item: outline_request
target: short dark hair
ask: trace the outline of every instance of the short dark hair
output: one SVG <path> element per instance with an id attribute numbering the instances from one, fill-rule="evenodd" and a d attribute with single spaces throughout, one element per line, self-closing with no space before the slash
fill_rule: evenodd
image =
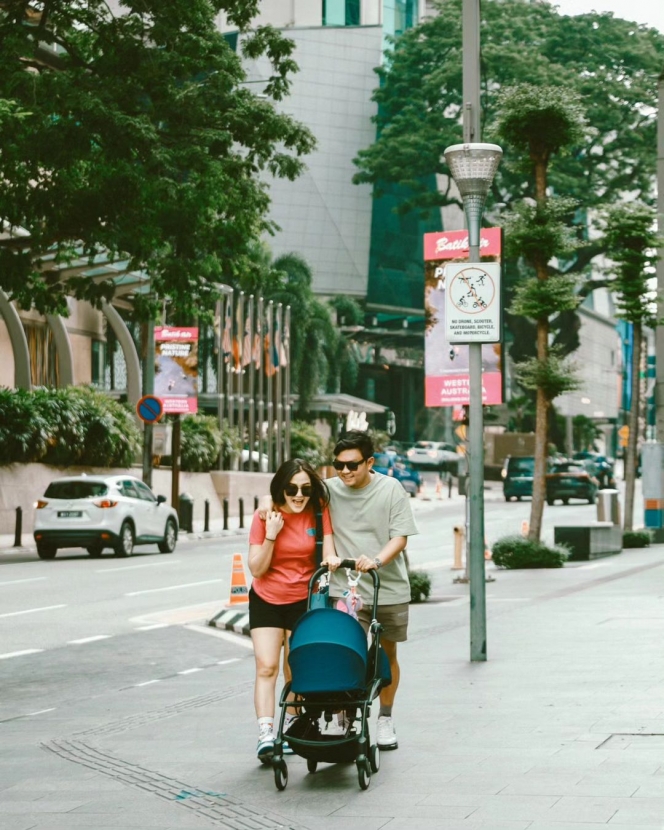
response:
<path id="1" fill-rule="evenodd" d="M 312 494 L 308 506 L 315 512 L 320 510 L 329 503 L 329 493 L 325 483 L 313 467 L 302 459 L 296 458 L 285 461 L 278 469 L 274 475 L 270 484 L 270 491 L 273 503 L 277 505 L 285 505 L 285 498 L 284 491 L 285 487 L 298 472 L 305 472 L 309 477 L 312 488 Z"/>
<path id="2" fill-rule="evenodd" d="M 336 456 L 345 450 L 358 449 L 361 453 L 364 460 L 371 458 L 374 454 L 374 448 L 372 439 L 367 432 L 356 430 L 352 430 L 343 434 L 334 447 L 333 454 Z"/>

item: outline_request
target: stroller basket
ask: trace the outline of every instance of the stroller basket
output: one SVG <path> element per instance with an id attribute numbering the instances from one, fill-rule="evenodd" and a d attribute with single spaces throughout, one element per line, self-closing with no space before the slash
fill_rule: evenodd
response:
<path id="1" fill-rule="evenodd" d="M 289 661 L 292 674 L 291 690 L 296 694 L 305 695 L 323 692 L 328 693 L 362 691 L 366 687 L 368 651 L 366 634 L 358 621 L 349 615 L 334 609 L 322 608 L 309 611 L 295 624 L 291 635 Z"/>

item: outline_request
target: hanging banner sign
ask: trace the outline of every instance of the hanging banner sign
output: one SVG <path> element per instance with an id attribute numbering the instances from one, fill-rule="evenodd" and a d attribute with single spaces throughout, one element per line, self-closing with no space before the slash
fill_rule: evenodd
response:
<path id="1" fill-rule="evenodd" d="M 446 275 L 447 297 L 445 307 L 445 337 L 451 343 L 490 343 L 501 342 L 500 264 L 496 263 L 451 263 L 446 266 Z"/>
<path id="2" fill-rule="evenodd" d="M 482 342 L 482 400 L 485 405 L 502 403 L 501 344 L 484 334 L 477 341 L 459 337 L 449 338 L 446 329 L 448 295 L 447 288 L 459 272 L 472 266 L 468 261 L 468 234 L 466 230 L 424 234 L 425 263 L 425 405 L 429 407 L 451 406 L 458 407 L 468 405 L 470 396 L 469 369 L 469 348 L 463 343 Z M 500 284 L 501 228 L 481 229 L 480 246 L 481 262 L 474 266 L 493 274 L 493 300 L 486 284 L 476 286 L 477 296 L 463 297 L 464 282 L 460 279 L 453 291 L 452 304 L 455 315 L 467 300 L 474 314 L 464 314 L 461 318 L 464 324 L 476 317 L 482 319 L 478 309 L 484 303 L 497 313 L 500 322 Z M 494 267 L 498 269 L 498 281 L 493 272 Z M 465 287 L 465 294 L 472 289 Z"/>
<path id="3" fill-rule="evenodd" d="M 162 400 L 164 414 L 188 414 L 197 412 L 198 376 L 198 327 L 181 327 L 160 326 L 154 328 L 155 350 L 155 375 L 154 388 L 155 396 Z"/>

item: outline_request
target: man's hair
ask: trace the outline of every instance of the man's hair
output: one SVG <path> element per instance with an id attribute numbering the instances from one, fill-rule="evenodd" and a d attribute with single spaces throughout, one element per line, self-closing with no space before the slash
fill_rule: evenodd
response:
<path id="1" fill-rule="evenodd" d="M 373 442 L 370 436 L 365 432 L 357 430 L 352 430 L 343 434 L 334 447 L 333 454 L 336 456 L 345 450 L 349 450 L 356 449 L 360 451 L 364 460 L 371 458 L 374 454 L 374 449 Z"/>

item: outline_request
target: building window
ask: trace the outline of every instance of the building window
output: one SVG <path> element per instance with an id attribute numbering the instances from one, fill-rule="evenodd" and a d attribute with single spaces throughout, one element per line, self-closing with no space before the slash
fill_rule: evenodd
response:
<path id="1" fill-rule="evenodd" d="M 106 344 L 104 341 L 92 339 L 91 344 L 91 382 L 94 387 L 98 389 L 107 391 L 110 387 L 110 383 L 107 384 L 106 373 Z"/>
<path id="2" fill-rule="evenodd" d="M 322 18 L 324 26 L 355 26 L 360 25 L 361 15 L 361 0 L 323 0 L 322 9 Z"/>

